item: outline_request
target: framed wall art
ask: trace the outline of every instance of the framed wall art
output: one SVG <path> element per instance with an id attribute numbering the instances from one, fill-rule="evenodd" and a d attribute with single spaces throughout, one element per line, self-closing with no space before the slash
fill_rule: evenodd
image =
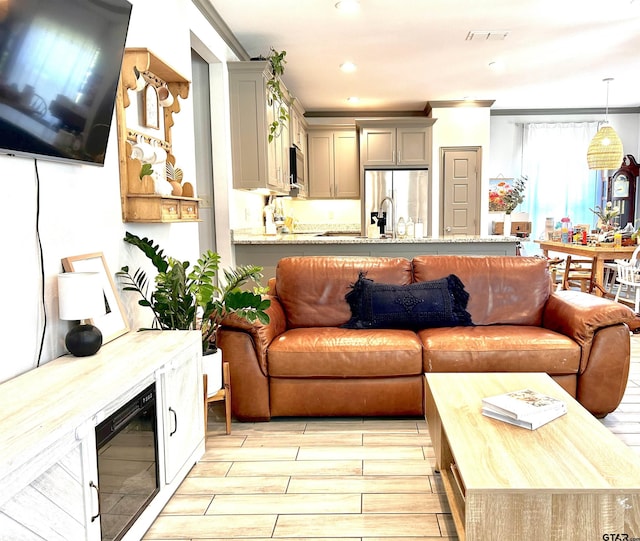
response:
<path id="1" fill-rule="evenodd" d="M 106 343 L 128 332 L 129 327 L 115 284 L 107 266 L 103 253 L 100 252 L 89 254 L 68 257 L 61 260 L 65 272 L 98 272 L 101 277 L 105 306 L 105 314 L 90 321 L 94 326 L 99 328 L 103 336 L 103 343 Z"/>
<path id="2" fill-rule="evenodd" d="M 505 204 L 504 195 L 512 191 L 515 179 L 502 177 L 489 178 L 489 212 L 503 212 L 507 210 Z"/>

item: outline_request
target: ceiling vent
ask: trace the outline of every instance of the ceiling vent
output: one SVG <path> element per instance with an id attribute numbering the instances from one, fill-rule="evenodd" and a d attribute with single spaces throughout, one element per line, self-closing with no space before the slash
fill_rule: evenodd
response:
<path id="1" fill-rule="evenodd" d="M 505 40 L 508 35 L 509 35 L 509 31 L 471 31 L 467 34 L 466 39 L 468 41 L 500 41 Z"/>

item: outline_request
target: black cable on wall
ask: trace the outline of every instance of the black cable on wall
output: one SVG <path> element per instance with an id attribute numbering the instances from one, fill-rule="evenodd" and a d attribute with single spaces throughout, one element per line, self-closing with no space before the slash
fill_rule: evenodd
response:
<path id="1" fill-rule="evenodd" d="M 41 294 L 41 302 L 43 317 L 43 322 L 36 366 L 39 367 L 41 363 L 47 324 L 47 315 L 45 297 L 45 283 L 44 262 L 42 244 L 40 234 L 40 185 L 38 165 L 37 159 L 34 159 L 34 163 L 36 183 L 36 204 L 35 227 L 35 234 L 38 247 L 40 263 L 40 272 L 41 276 L 40 280 Z"/>

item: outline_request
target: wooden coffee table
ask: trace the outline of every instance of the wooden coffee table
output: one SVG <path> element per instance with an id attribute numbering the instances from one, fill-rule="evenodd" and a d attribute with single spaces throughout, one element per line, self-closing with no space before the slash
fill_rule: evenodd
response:
<path id="1" fill-rule="evenodd" d="M 617 438 L 547 375 L 536 373 L 427 373 L 425 377 L 425 404 L 426 418 L 435 451 L 437 467 L 440 471 L 460 541 L 514 540 L 595 541 L 604 539 L 631 540 L 640 537 L 640 457 Z M 564 400 L 569 410 L 567 414 L 533 431 L 488 418 L 481 414 L 481 398 L 528 387 Z"/>

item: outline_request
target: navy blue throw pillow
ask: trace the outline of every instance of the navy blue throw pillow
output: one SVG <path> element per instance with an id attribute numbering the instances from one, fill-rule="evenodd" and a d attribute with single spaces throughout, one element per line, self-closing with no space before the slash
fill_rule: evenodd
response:
<path id="1" fill-rule="evenodd" d="M 470 314 L 466 311 L 469 295 L 460 279 L 455 274 L 436 280 L 400 285 L 377 283 L 369 279 L 361 272 L 357 281 L 352 285 L 352 289 L 345 297 L 351 309 L 352 318 L 341 327 L 356 329 L 386 328 L 419 329 L 434 327 L 469 326 L 473 325 Z"/>

